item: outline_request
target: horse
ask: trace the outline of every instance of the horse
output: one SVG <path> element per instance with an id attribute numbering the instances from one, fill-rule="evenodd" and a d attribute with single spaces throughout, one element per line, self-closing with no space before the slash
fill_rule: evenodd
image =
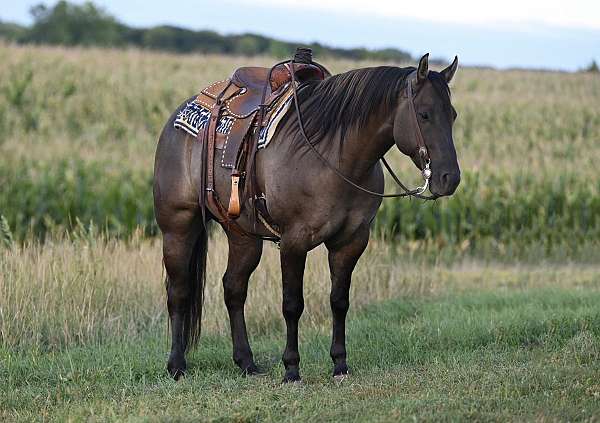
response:
<path id="1" fill-rule="evenodd" d="M 256 185 L 278 230 L 283 294 L 282 308 L 287 334 L 282 360 L 285 370 L 283 382 L 300 381 L 300 356 L 298 350 L 298 324 L 304 309 L 303 278 L 307 253 L 322 243 L 327 247 L 331 281 L 330 302 L 333 323 L 330 353 L 334 378 L 348 375 L 345 327 L 352 273 L 369 240 L 370 228 L 382 200 L 376 193 L 384 193 L 384 175 L 380 160 L 394 145 L 427 175 L 431 198 L 453 195 L 460 182 L 460 172 L 452 132 L 457 113 L 452 105 L 449 84 L 458 68 L 458 58 L 440 72 L 430 70 L 426 54 L 416 67 L 383 66 L 357 69 L 300 85 L 295 96 L 297 111 L 287 110 L 268 147 L 257 152 L 254 159 Z M 168 373 L 176 380 L 187 372 L 186 351 L 197 342 L 200 332 L 208 239 L 207 222 L 218 219 L 204 207 L 200 190 L 205 155 L 198 139 L 174 127 L 173 123 L 178 113 L 193 97 L 180 105 L 167 122 L 159 138 L 155 158 L 153 191 L 156 220 L 163 236 L 163 258 L 166 271 L 167 306 L 171 331 L 171 348 L 167 364 Z M 233 231 L 231 225 L 221 224 L 228 239 L 228 261 L 223 279 L 224 299 L 230 321 L 233 359 L 244 375 L 259 374 L 248 339 L 244 311 L 249 279 L 261 259 L 264 237 L 273 236 L 265 222 L 257 224 L 251 201 L 247 198 L 236 223 L 244 232 Z M 214 166 L 214 189 L 220 198 L 229 198 L 230 170 Z"/>

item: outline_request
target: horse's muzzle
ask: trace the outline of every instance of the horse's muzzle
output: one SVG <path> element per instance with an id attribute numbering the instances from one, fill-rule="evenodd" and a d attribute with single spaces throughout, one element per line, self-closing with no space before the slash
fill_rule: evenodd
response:
<path id="1" fill-rule="evenodd" d="M 453 194 L 456 190 L 460 183 L 461 177 L 459 172 L 443 172 L 433 181 L 431 185 L 430 190 L 434 196 L 438 197 L 445 196 L 449 196 Z"/>

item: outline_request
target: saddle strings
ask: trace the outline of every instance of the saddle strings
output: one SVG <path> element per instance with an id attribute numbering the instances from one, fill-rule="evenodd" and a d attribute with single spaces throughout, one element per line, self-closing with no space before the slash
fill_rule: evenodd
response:
<path id="1" fill-rule="evenodd" d="M 295 75 L 294 60 L 285 62 L 290 64 L 291 68 L 291 72 L 293 95 L 299 128 L 304 140 L 310 148 L 324 164 L 344 181 L 355 188 L 363 192 L 376 197 L 385 198 L 394 198 L 410 196 L 426 200 L 432 200 L 436 198 L 433 196 L 422 195 L 419 188 L 410 190 L 404 185 L 393 171 L 391 167 L 384 157 L 380 159 L 392 177 L 395 182 L 404 192 L 391 194 L 379 193 L 360 186 L 347 177 L 338 169 L 329 162 L 316 148 L 311 142 L 305 130 L 301 114 L 298 97 Z M 411 97 L 408 101 L 412 101 Z"/>

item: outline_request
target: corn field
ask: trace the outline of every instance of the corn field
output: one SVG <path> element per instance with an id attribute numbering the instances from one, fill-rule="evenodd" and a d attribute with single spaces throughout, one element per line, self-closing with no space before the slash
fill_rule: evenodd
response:
<path id="1" fill-rule="evenodd" d="M 268 65 L 273 60 L 190 55 L 183 56 L 139 51 L 21 47 L 0 44 L 0 210 L 7 231 L 18 240 L 90 225 L 112 236 L 127 237 L 141 228 L 146 235 L 156 235 L 151 193 L 153 155 L 157 137 L 168 116 L 186 98 L 210 82 L 229 74 L 236 67 L 243 64 Z M 586 73 L 569 74 L 527 71 L 499 71 L 461 68 L 452 87 L 454 105 L 460 114 L 453 132 L 464 179 L 454 197 L 427 203 L 411 200 L 388 200 L 382 207 L 375 223 L 375 233 L 387 239 L 467 246 L 474 250 L 493 244 L 495 249 L 527 248 L 534 244 L 543 251 L 587 250 L 600 239 L 600 180 L 595 166 L 600 160 L 600 76 Z M 389 156 L 404 179 L 417 183 L 419 175 L 411 162 L 394 151 Z M 375 64 L 337 61 L 325 64 L 336 72 Z"/>

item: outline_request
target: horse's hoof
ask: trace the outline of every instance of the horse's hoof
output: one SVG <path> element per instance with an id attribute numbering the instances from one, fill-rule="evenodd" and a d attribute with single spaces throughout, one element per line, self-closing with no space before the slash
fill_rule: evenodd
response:
<path id="1" fill-rule="evenodd" d="M 299 384 L 301 383 L 301 378 L 298 371 L 292 371 L 290 372 L 286 372 L 286 373 L 283 379 L 282 383 L 286 384 L 290 383 Z"/>
<path id="2" fill-rule="evenodd" d="M 184 376 L 185 376 L 185 369 L 175 368 L 168 368 L 168 371 L 170 375 L 173 379 L 177 381 Z"/>
<path id="3" fill-rule="evenodd" d="M 178 380 L 185 375 L 187 368 L 185 360 L 169 359 L 167 366 L 168 372 L 173 379 L 177 381 Z"/>
<path id="4" fill-rule="evenodd" d="M 334 378 L 338 376 L 347 376 L 349 373 L 349 369 L 346 363 L 345 362 L 334 366 L 333 374 Z"/>
<path id="5" fill-rule="evenodd" d="M 258 377 L 267 375 L 266 374 L 266 372 L 258 368 L 255 364 L 251 364 L 244 369 L 242 371 L 242 375 L 243 377 L 252 376 Z"/>

